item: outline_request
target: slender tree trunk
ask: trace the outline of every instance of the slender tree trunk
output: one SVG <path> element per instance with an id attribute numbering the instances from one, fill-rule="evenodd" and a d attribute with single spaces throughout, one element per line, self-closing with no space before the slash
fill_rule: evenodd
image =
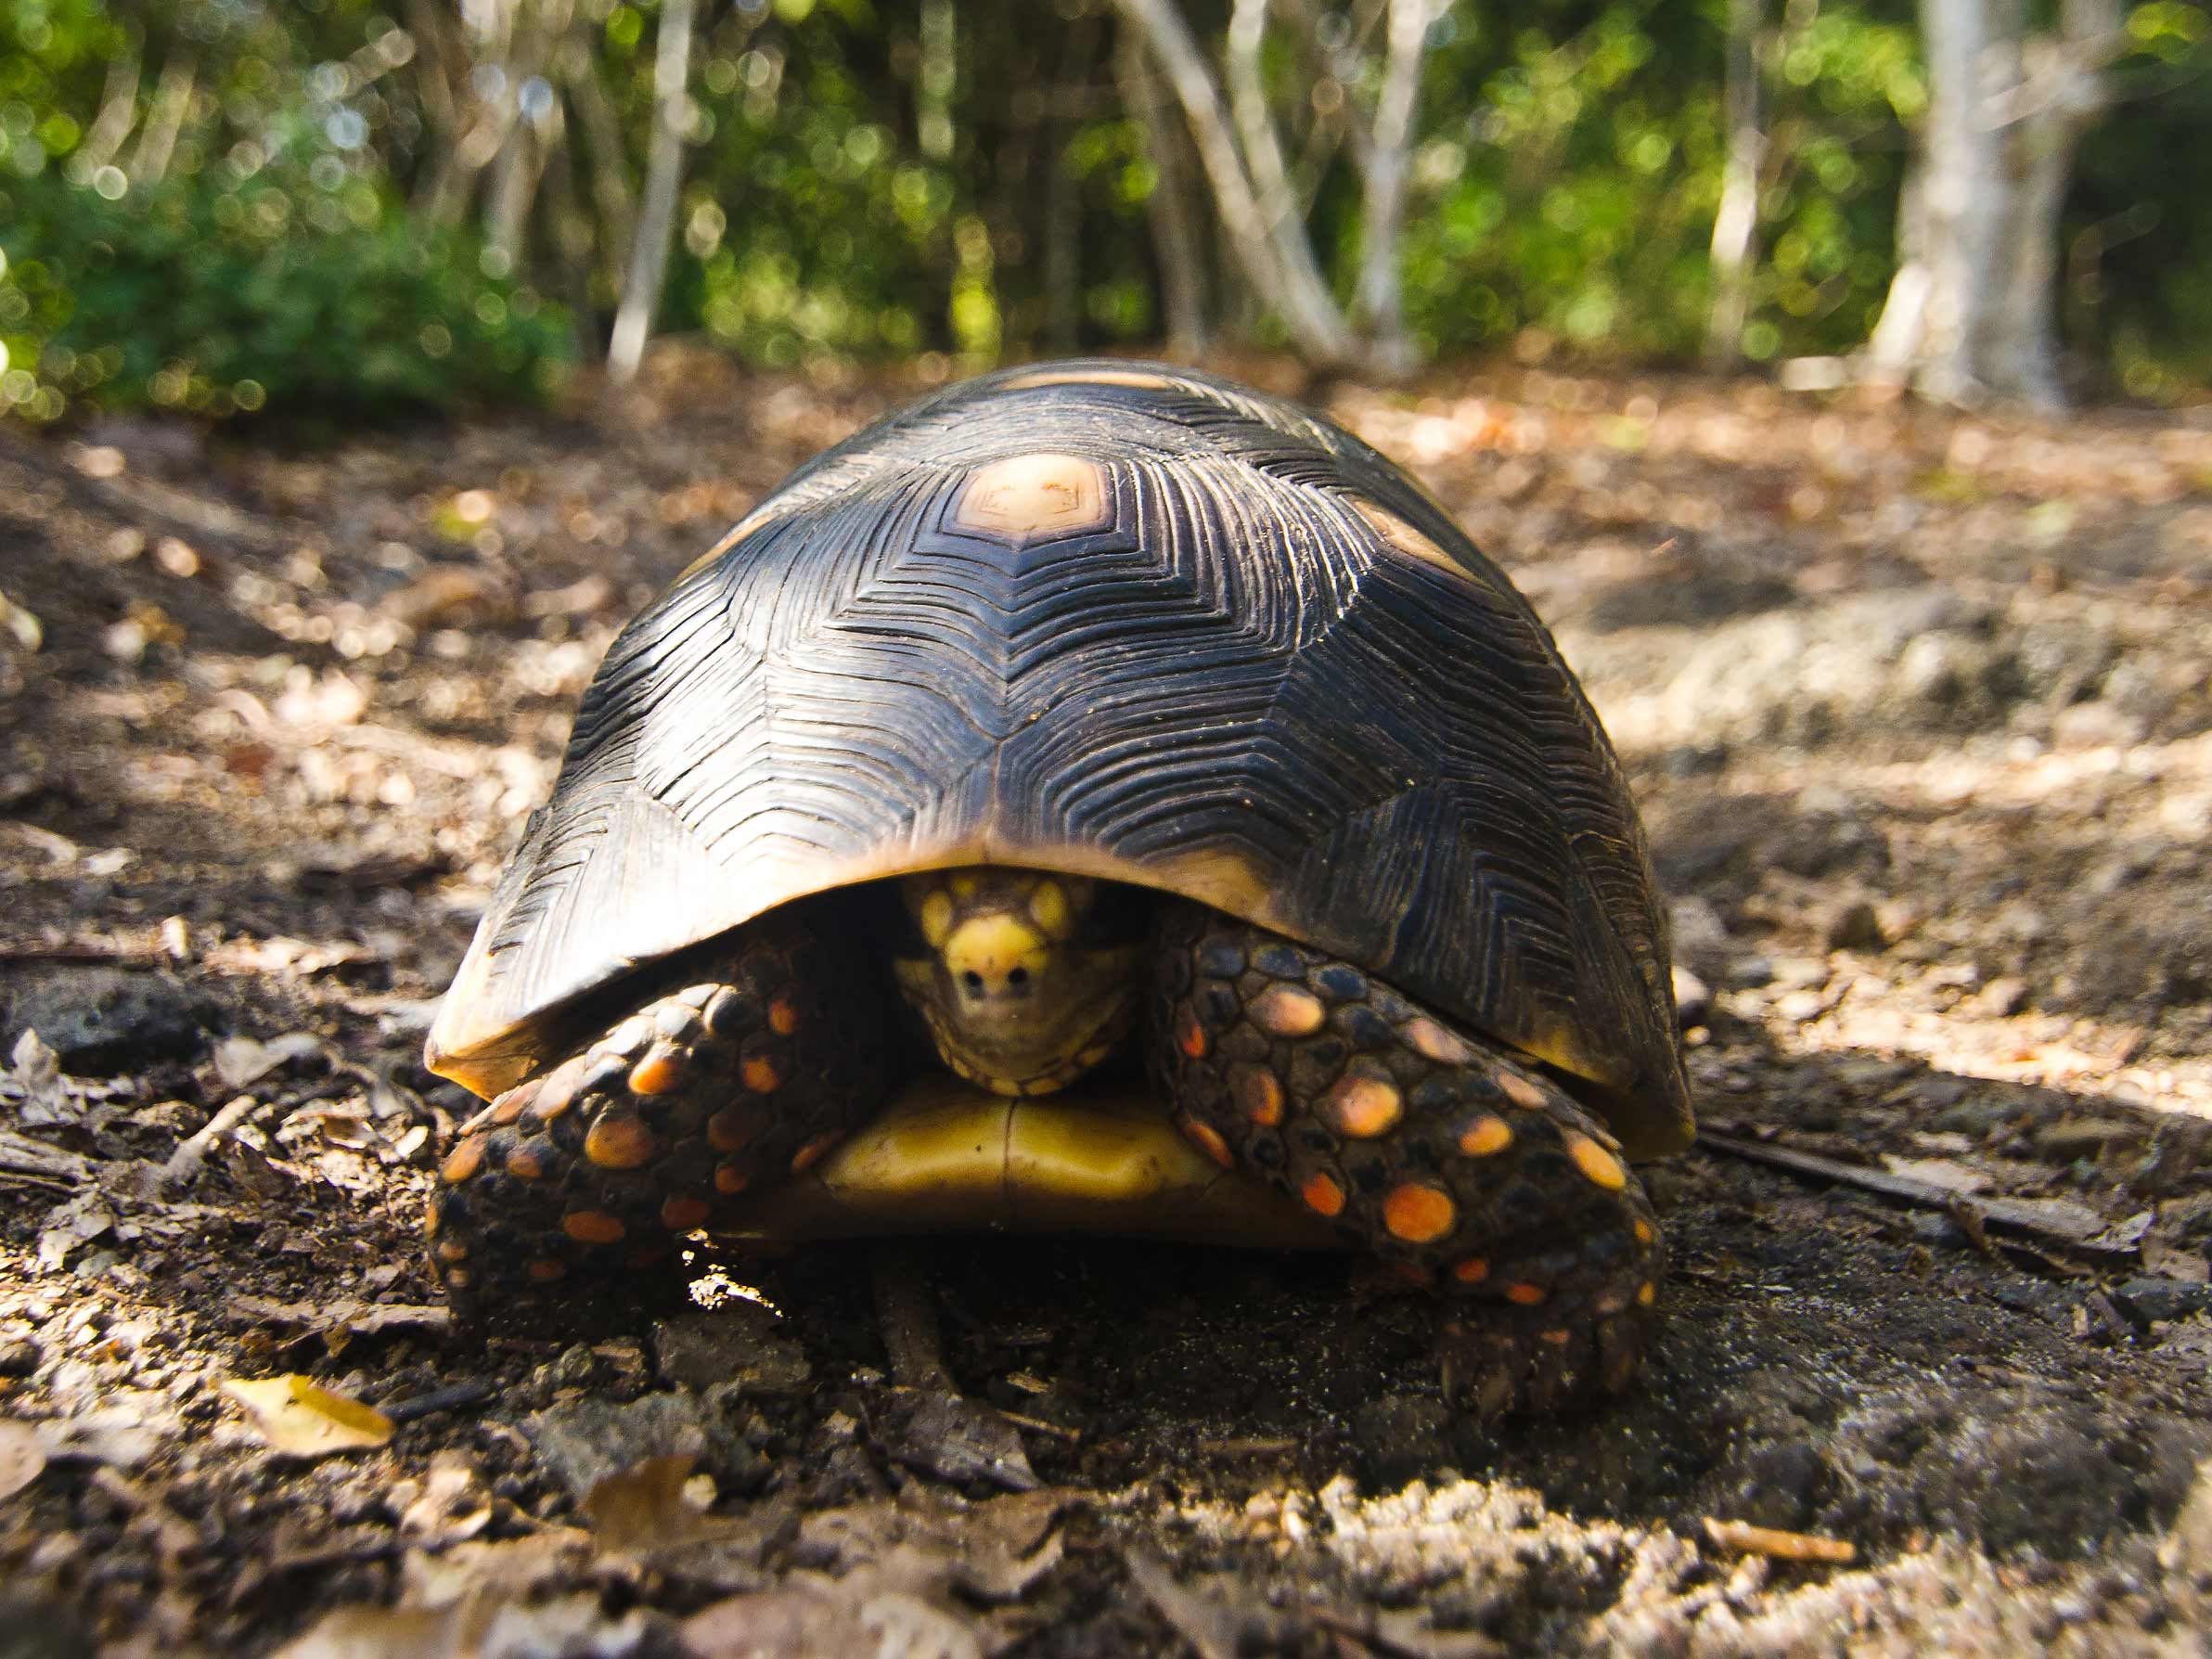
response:
<path id="1" fill-rule="evenodd" d="M 1261 301 L 1282 319 L 1305 356 L 1322 365 L 1344 364 L 1356 355 L 1356 343 L 1302 235 L 1293 241 L 1271 235 L 1270 216 L 1239 152 L 1236 136 L 1210 70 L 1172 0 L 1116 0 L 1125 19 L 1141 32 L 1179 100 L 1215 198 L 1219 222 L 1242 273 Z"/>
<path id="2" fill-rule="evenodd" d="M 1383 83 L 1377 105 L 1365 181 L 1361 257 L 1357 307 L 1373 341 L 1372 352 L 1377 365 L 1395 376 L 1410 371 L 1418 356 L 1403 327 L 1400 247 L 1409 172 L 1412 130 L 1426 35 L 1435 13 L 1435 0 L 1391 0 Z"/>
<path id="3" fill-rule="evenodd" d="M 1760 174 L 1765 158 L 1766 135 L 1762 122 L 1758 36 L 1762 24 L 1762 0 L 1730 0 L 1725 93 L 1729 137 L 1721 197 L 1715 221 L 1710 253 L 1714 294 L 1708 320 L 1707 358 L 1717 367 L 1740 363 L 1756 247 Z"/>
<path id="4" fill-rule="evenodd" d="M 133 186 L 144 186 L 159 184 L 165 175 L 193 98 L 197 70 L 197 57 L 187 49 L 175 49 L 167 60 L 156 86 L 149 115 L 126 172 Z"/>
<path id="5" fill-rule="evenodd" d="M 113 161 L 137 121 L 137 95 L 141 78 L 141 60 L 135 47 L 110 62 L 99 110 L 70 161 L 71 176 L 81 182 L 88 181 L 92 174 Z"/>
<path id="6" fill-rule="evenodd" d="M 1135 31 L 1123 30 L 1116 45 L 1116 72 L 1124 105 L 1138 118 L 1157 178 L 1146 206 L 1158 272 L 1168 351 L 1177 357 L 1195 356 L 1206 344 L 1203 267 L 1197 215 L 1193 213 L 1185 142 L 1177 125 L 1164 118 L 1165 92 Z"/>
<path id="7" fill-rule="evenodd" d="M 646 192 L 632 251 L 629 272 L 611 337 L 608 357 L 610 373 L 618 383 L 633 378 L 638 367 L 664 285 L 682 171 L 683 130 L 686 119 L 693 0 L 666 0 L 662 16 L 655 60 L 653 128 L 649 151 Z"/>
<path id="8" fill-rule="evenodd" d="M 1042 150 L 1050 171 L 1046 185 L 1044 272 L 1047 303 L 1047 336 L 1053 351 L 1072 353 L 1078 344 L 1082 317 L 1082 204 L 1078 182 L 1069 170 L 1066 152 L 1074 123 L 1061 109 L 1047 109 Z M 1097 51 L 1097 20 L 1087 13 L 1068 27 L 1058 79 L 1061 89 L 1087 85 Z"/>
<path id="9" fill-rule="evenodd" d="M 596 322 L 593 289 L 595 238 L 593 225 L 577 190 L 573 147 L 560 107 L 557 104 L 547 125 L 545 204 L 547 232 L 545 238 L 551 248 L 556 277 L 571 315 L 574 340 L 580 357 L 588 361 L 600 354 L 600 339 Z"/>
<path id="10" fill-rule="evenodd" d="M 2116 0 L 2065 0 L 2057 33 L 2025 38 L 2019 0 L 1922 0 L 1931 87 L 1930 109 L 1923 129 L 1916 199 L 1918 249 L 1901 246 L 1897 275 L 1869 349 L 1878 369 L 1911 374 L 1922 390 L 1938 398 L 1967 402 L 1994 392 L 2056 407 L 2063 400 L 2054 332 L 2058 226 L 2075 148 L 2108 102 L 2102 71 L 2123 43 Z"/>
<path id="11" fill-rule="evenodd" d="M 598 221 L 602 275 L 612 285 L 626 267 L 635 243 L 637 210 L 626 149 L 620 122 L 599 78 L 598 56 L 591 46 L 587 24 L 582 23 L 564 50 L 565 83 L 590 154 L 591 195 Z"/>
<path id="12" fill-rule="evenodd" d="M 508 94 L 514 112 L 492 172 L 485 218 L 486 250 L 508 271 L 519 270 L 524 236 L 546 161 L 552 111 L 549 85 L 541 75 L 550 45 L 547 31 L 557 23 L 565 27 L 566 19 L 549 17 L 550 5 L 542 5 L 516 30 L 516 40 L 508 57 L 508 72 L 513 83 Z"/>

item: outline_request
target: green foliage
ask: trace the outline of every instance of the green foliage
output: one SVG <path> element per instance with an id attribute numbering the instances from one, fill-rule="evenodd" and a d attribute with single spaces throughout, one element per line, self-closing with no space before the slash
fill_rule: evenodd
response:
<path id="1" fill-rule="evenodd" d="M 577 338 L 602 339 L 626 273 L 625 218 L 647 155 L 661 0 L 521 0 L 515 18 L 559 17 L 569 32 L 532 61 L 565 146 L 539 181 L 512 264 L 450 225 L 491 223 L 498 167 L 458 157 L 479 104 L 459 8 L 359 0 L 0 0 L 1 409 L 48 418 L 61 407 L 152 401 L 216 414 L 251 404 L 348 413 L 537 395 Z M 948 369 L 1044 350 L 1144 344 L 1162 327 L 1148 213 L 1162 174 L 1115 87 L 1116 17 L 1108 0 L 732 0 L 699 7 L 675 248 L 658 327 L 698 333 L 758 364 L 939 354 Z M 1426 59 L 1402 254 L 1408 321 L 1431 353 L 1514 349 L 1682 360 L 1702 348 L 1712 289 L 1708 249 L 1725 166 L 1725 0 L 1457 0 L 1436 22 Z M 1926 99 L 1914 0 L 1769 0 L 1759 45 L 1768 140 L 1745 350 L 1759 360 L 1862 344 L 1893 276 L 1897 200 Z M 2167 396 L 2212 369 L 2212 217 L 2193 158 L 2212 127 L 2212 25 L 2193 0 L 2137 0 L 2114 78 L 2124 101 L 2084 137 L 2067 216 L 2063 322 L 2069 342 L 2137 394 Z M 1321 94 L 1372 107 L 1375 37 L 1367 85 L 1324 88 L 1287 27 L 1273 28 L 1265 62 L 1317 246 L 1341 299 L 1351 300 L 1362 240 L 1360 178 Z M 1220 239 L 1202 228 L 1204 287 L 1218 325 L 1267 339 Z M 142 165 L 160 92 L 180 68 L 187 94 L 166 165 Z M 1219 46 L 1228 0 L 1178 0 L 1202 45 Z M 122 109 L 131 142 L 99 135 L 104 110 Z M 1321 9 L 1355 29 L 1374 8 L 1336 3 Z M 577 105 L 578 69 L 604 103 Z"/>
<path id="2" fill-rule="evenodd" d="M 543 395 L 572 352 L 568 320 L 524 285 L 485 276 L 472 239 L 428 227 L 398 209 L 383 171 L 332 143 L 295 54 L 315 43 L 264 24 L 278 54 L 231 56 L 224 99 L 182 135 L 163 183 L 135 188 L 113 160 L 90 167 L 79 158 L 97 96 L 80 106 L 87 120 L 47 105 L 105 80 L 103 62 L 135 46 L 96 0 L 20 0 L 0 26 L 0 415 L 50 421 L 70 409 L 159 406 L 214 417 L 271 411 L 324 421 Z M 252 132 L 212 158 L 225 123 Z"/>
<path id="3" fill-rule="evenodd" d="M 52 419 L 72 402 L 109 409 L 155 405 L 215 416 L 268 409 L 335 418 L 478 401 L 524 401 L 541 394 L 570 347 L 565 321 L 527 289 L 482 276 L 469 250 L 453 238 L 430 237 L 383 211 L 372 187 L 359 181 L 328 192 L 303 179 L 269 179 L 268 169 L 235 182 L 215 170 L 154 191 L 112 199 L 48 173 L 1 183 L 0 339 L 10 359 L 0 393 L 21 415 Z"/>

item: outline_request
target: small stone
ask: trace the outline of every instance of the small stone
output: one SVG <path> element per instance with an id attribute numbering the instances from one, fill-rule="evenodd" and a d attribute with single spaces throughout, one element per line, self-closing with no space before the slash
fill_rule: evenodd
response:
<path id="1" fill-rule="evenodd" d="M 1845 905 L 1829 919 L 1825 931 L 1827 946 L 1833 950 L 1880 951 L 1887 942 L 1884 931 L 1874 906 L 1867 900 L 1861 899 Z"/>
<path id="2" fill-rule="evenodd" d="M 715 1309 L 688 1312 L 655 1322 L 652 1331 L 654 1357 L 661 1375 L 667 1381 L 696 1392 L 730 1384 L 749 1395 L 788 1395 L 803 1391 L 812 1381 L 811 1366 L 800 1345 L 785 1334 L 781 1320 L 765 1307 L 740 1299 Z"/>
<path id="3" fill-rule="evenodd" d="M 2128 1279 L 2118 1287 L 2116 1295 L 2142 1318 L 2153 1322 L 2178 1319 L 2212 1311 L 2212 1285 L 2147 1276 Z"/>
<path id="4" fill-rule="evenodd" d="M 0 1377 L 19 1378 L 31 1376 L 37 1369 L 43 1357 L 40 1347 L 34 1340 L 28 1337 L 0 1340 Z"/>
<path id="5" fill-rule="evenodd" d="M 1991 980 L 1979 990 L 1973 999 L 1977 1010 L 1987 1014 L 2002 1017 L 2017 1013 L 2026 1005 L 2029 996 L 2029 987 L 2025 980 L 2016 976 L 2005 975 Z"/>
<path id="6" fill-rule="evenodd" d="M 600 1481 L 626 1472 L 649 1458 L 689 1455 L 699 1460 L 703 1473 L 748 1474 L 759 1456 L 744 1447 L 689 1393 L 649 1394 L 623 1405 L 589 1395 L 556 1405 L 524 1420 L 521 1425 L 547 1470 L 579 1501 Z"/>

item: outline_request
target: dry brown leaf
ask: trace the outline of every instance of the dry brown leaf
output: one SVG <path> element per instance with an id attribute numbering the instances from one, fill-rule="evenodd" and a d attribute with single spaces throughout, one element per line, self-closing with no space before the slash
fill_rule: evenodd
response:
<path id="1" fill-rule="evenodd" d="M 686 1498 L 684 1489 L 697 1459 L 692 1454 L 647 1458 L 627 1470 L 597 1481 L 583 1502 L 597 1541 L 602 1549 L 638 1554 L 692 1541 L 720 1531 L 726 1524 L 703 1513 Z"/>
<path id="2" fill-rule="evenodd" d="M 221 1390 L 246 1408 L 257 1431 L 272 1449 L 288 1456 L 317 1458 L 343 1451 L 380 1447 L 389 1443 L 394 1429 L 392 1421 L 371 1407 L 321 1387 L 297 1372 L 273 1378 L 251 1381 L 226 1380 Z"/>

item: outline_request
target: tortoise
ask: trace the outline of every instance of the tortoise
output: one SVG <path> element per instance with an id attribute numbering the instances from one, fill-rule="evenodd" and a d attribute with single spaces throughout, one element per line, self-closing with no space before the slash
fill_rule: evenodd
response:
<path id="1" fill-rule="evenodd" d="M 445 1158 L 429 1217 L 434 1269 L 456 1302 L 478 1310 L 662 1259 L 698 1229 L 787 1239 L 919 1228 L 1090 1228 L 1365 1250 L 1434 1290 L 1448 1388 L 1474 1409 L 1540 1408 L 1628 1382 L 1649 1329 L 1664 1247 L 1634 1162 L 1681 1149 L 1692 1137 L 1664 922 L 1643 831 L 1602 727 L 1532 608 L 1413 481 L 1347 432 L 1291 404 L 1178 367 L 1101 360 L 1012 369 L 954 387 L 880 421 L 800 469 L 617 637 L 583 699 L 550 804 L 531 816 L 429 1036 L 427 1064 L 489 1100 Z"/>

